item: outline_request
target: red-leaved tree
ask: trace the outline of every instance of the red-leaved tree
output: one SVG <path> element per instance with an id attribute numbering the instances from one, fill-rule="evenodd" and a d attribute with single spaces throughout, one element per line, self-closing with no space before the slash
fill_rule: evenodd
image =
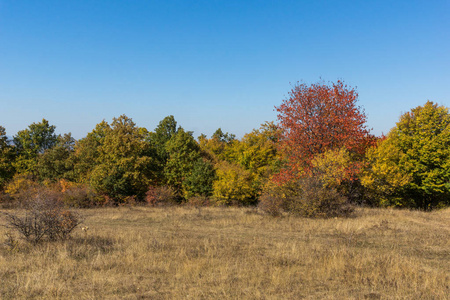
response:
<path id="1" fill-rule="evenodd" d="M 374 139 L 366 125 L 366 116 L 363 110 L 357 105 L 358 95 L 355 89 L 347 86 L 341 80 L 336 83 L 325 84 L 321 82 L 310 85 L 302 84 L 296 84 L 289 93 L 289 98 L 285 99 L 280 106 L 276 107 L 278 114 L 278 125 L 281 130 L 280 147 L 282 152 L 286 155 L 287 165 L 283 177 L 295 177 L 311 170 L 313 157 L 328 150 L 346 148 L 350 153 L 362 156 L 368 146 Z"/>

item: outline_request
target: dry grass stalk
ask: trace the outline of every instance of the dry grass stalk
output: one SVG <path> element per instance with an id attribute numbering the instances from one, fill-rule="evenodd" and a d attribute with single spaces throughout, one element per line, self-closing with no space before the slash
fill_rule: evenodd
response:
<path id="1" fill-rule="evenodd" d="M 0 299 L 250 299 L 447 299 L 450 292 L 450 209 L 428 213 L 413 211 L 370 209 L 358 209 L 353 218 L 311 219 L 289 217 L 271 218 L 246 208 L 203 208 L 201 214 L 192 209 L 180 207 L 158 208 L 134 207 L 130 208 L 101 208 L 82 211 L 86 218 L 85 225 L 89 227 L 89 235 L 80 229 L 71 240 L 42 244 L 34 247 L 23 243 L 13 252 L 0 245 Z M 0 236 L 4 236 L 4 229 L 0 229 Z"/>

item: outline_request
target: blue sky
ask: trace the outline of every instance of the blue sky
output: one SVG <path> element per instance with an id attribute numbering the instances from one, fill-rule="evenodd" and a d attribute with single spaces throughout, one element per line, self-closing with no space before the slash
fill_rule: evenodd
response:
<path id="1" fill-rule="evenodd" d="M 82 138 L 104 119 L 109 120 L 124 113 L 141 126 L 153 130 L 164 116 L 174 115 L 179 124 L 197 136 L 203 133 L 210 135 L 219 127 L 240 137 L 266 121 L 276 121 L 276 114 L 273 108 L 281 103 L 295 82 L 315 83 L 321 78 L 326 81 L 344 80 L 359 91 L 359 104 L 363 106 L 368 117 L 368 124 L 375 134 L 386 133 L 393 127 L 401 114 L 429 100 L 450 107 L 450 1 L 187 1 L 117 1 L 111 0 L 41 1 L 0 0 L 0 123 L 10 136 L 43 118 L 56 125 L 58 133 L 72 132 L 75 138 Z"/>

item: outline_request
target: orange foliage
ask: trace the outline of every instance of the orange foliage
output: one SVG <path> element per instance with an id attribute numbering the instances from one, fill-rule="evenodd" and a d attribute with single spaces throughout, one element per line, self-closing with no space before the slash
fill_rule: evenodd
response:
<path id="1" fill-rule="evenodd" d="M 373 145 L 375 140 L 366 126 L 366 117 L 362 109 L 356 104 L 358 96 L 357 92 L 340 81 L 327 85 L 320 82 L 309 86 L 305 84 L 298 84 L 289 92 L 289 98 L 284 100 L 280 106 L 276 107 L 281 135 L 279 143 L 282 152 L 285 156 L 287 162 L 286 167 L 278 176 L 278 180 L 283 181 L 291 179 L 310 172 L 313 168 L 312 161 L 316 155 L 332 150 L 344 148 L 349 151 L 350 155 L 362 158 L 368 146 Z"/>

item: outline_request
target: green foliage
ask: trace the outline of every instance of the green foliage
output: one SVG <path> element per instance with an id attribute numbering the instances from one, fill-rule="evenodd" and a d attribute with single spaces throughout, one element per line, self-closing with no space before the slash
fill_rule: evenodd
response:
<path id="1" fill-rule="evenodd" d="M 85 177 L 87 182 L 94 187 L 97 192 L 104 194 L 111 198 L 117 203 L 123 202 L 127 197 L 136 196 L 140 199 L 143 199 L 148 186 L 153 180 L 155 164 L 154 160 L 151 156 L 151 147 L 146 138 L 146 131 L 138 128 L 132 120 L 124 115 L 114 119 L 111 125 L 104 121 L 97 125 L 95 129 L 84 139 L 78 144 L 75 150 L 76 159 L 78 163 L 77 169 L 79 178 Z"/>
<path id="2" fill-rule="evenodd" d="M 12 178 L 14 174 L 14 170 L 12 162 L 14 158 L 14 150 L 7 138 L 5 129 L 0 125 L 0 190 L 2 189 L 6 182 Z"/>
<path id="3" fill-rule="evenodd" d="M 158 125 L 153 132 L 148 134 L 148 141 L 152 146 L 154 150 L 154 156 L 156 160 L 156 175 L 157 181 L 161 184 L 166 184 L 167 181 L 165 177 L 164 170 L 166 163 L 169 158 L 169 154 L 166 149 L 166 144 L 172 137 L 176 135 L 178 131 L 177 124 L 173 115 L 170 115 L 161 120 Z"/>
<path id="4" fill-rule="evenodd" d="M 105 136 L 106 136 L 109 129 L 109 124 L 103 120 L 102 122 L 96 125 L 92 132 L 88 133 L 86 137 L 78 141 L 75 147 L 74 158 L 73 156 L 74 164 L 74 176 L 77 182 L 83 182 L 88 183 L 89 179 L 88 175 L 96 165 L 97 160 L 100 154 L 101 147 L 104 143 Z"/>
<path id="5" fill-rule="evenodd" d="M 230 143 L 234 141 L 235 140 L 235 136 L 234 134 L 224 133 L 223 132 L 221 128 L 218 128 L 214 133 L 212 136 L 212 138 L 224 143 Z"/>
<path id="6" fill-rule="evenodd" d="M 34 154 L 42 153 L 46 150 L 51 148 L 57 143 L 58 139 L 57 135 L 55 133 L 55 125 L 50 125 L 47 120 L 43 119 L 42 122 L 29 125 L 28 129 L 23 130 L 18 132 L 16 136 L 14 136 L 14 143 L 18 150 L 25 152 L 29 151 Z"/>
<path id="7" fill-rule="evenodd" d="M 58 137 L 55 133 L 55 126 L 49 124 L 47 120 L 43 119 L 41 123 L 33 123 L 26 129 L 18 132 L 13 138 L 14 144 L 18 153 L 18 155 L 14 164 L 15 169 L 20 173 L 25 173 L 34 174 L 36 170 L 37 158 L 38 155 L 43 153 L 47 150 L 50 149 L 56 145 L 58 141 Z"/>
<path id="8" fill-rule="evenodd" d="M 196 175 L 201 177 L 201 174 L 192 175 L 196 164 L 200 164 L 201 157 L 200 148 L 199 146 L 193 137 L 191 132 L 187 132 L 180 127 L 177 132 L 166 144 L 166 149 L 168 156 L 164 171 L 164 174 L 167 184 L 173 186 L 178 191 L 180 195 L 189 196 L 196 188 L 191 186 L 192 181 L 202 182 L 200 181 L 208 181 L 208 178 L 195 178 Z M 202 175 L 206 176 L 209 174 L 204 174 Z M 198 165 L 197 168 L 202 166 Z"/>
<path id="9" fill-rule="evenodd" d="M 74 180 L 74 176 L 73 172 L 74 166 L 72 155 L 74 152 L 75 140 L 70 133 L 63 136 L 58 136 L 58 141 L 54 146 L 38 156 L 36 168 L 36 172 L 40 180 L 55 181 L 62 179 Z"/>
<path id="10" fill-rule="evenodd" d="M 183 182 L 185 198 L 189 199 L 190 198 L 196 196 L 202 196 L 207 197 L 212 195 L 213 189 L 213 182 L 215 178 L 215 173 L 214 166 L 208 161 L 202 158 L 198 158 L 194 163 L 191 172 L 185 177 Z"/>
<path id="11" fill-rule="evenodd" d="M 371 150 L 368 154 L 370 166 L 362 178 L 362 184 L 374 193 L 375 197 L 379 197 L 379 204 L 389 206 L 396 206 L 426 209 L 450 204 L 450 116 L 448 108 L 433 103 L 429 101 L 423 106 L 417 107 L 402 115 L 396 126 L 390 131 L 385 140 L 381 141 L 376 149 Z"/>
<path id="12" fill-rule="evenodd" d="M 173 115 L 171 115 L 164 118 L 164 119 L 160 121 L 154 132 L 151 136 L 151 138 L 154 143 L 162 148 L 165 148 L 165 144 L 178 132 L 177 125 L 177 123 Z"/>

